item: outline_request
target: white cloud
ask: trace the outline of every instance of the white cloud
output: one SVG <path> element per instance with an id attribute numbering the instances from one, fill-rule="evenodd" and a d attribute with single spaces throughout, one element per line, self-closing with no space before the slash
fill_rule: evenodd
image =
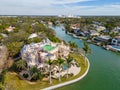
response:
<path id="1" fill-rule="evenodd" d="M 71 6 L 65 4 L 72 3 L 83 2 L 92 1 L 96 1 L 94 0 L 1 0 L 0 7 L 0 15 L 7 15 L 11 14 L 12 16 L 12 14 L 25 15 L 53 15 L 64 14 L 68 14 L 85 15 L 120 15 L 119 9 L 120 11 L 120 5 L 119 3 L 115 4 L 113 2 L 113 4 L 97 6 L 96 5 L 92 6 L 84 5 L 71 7 Z"/>
<path id="2" fill-rule="evenodd" d="M 83 2 L 92 1 L 96 1 L 94 0 L 59 0 L 53 3 L 58 4 L 65 4 L 72 3 Z"/>

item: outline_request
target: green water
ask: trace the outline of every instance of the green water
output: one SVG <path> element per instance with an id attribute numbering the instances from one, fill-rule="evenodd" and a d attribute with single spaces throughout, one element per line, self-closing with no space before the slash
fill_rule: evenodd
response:
<path id="1" fill-rule="evenodd" d="M 57 89 L 58 90 L 120 90 L 120 53 L 110 52 L 112 51 L 107 51 L 103 49 L 102 48 L 91 44 L 90 47 L 92 50 L 92 54 L 88 56 L 90 63 L 91 64 L 90 69 L 86 77 L 85 77 L 81 80 L 73 84 Z M 54 27 L 55 32 L 56 30 L 56 35 L 60 38 L 66 41 L 67 42 L 71 40 L 72 41 L 77 43 L 79 47 L 83 47 L 83 44 L 81 40 L 68 35 L 67 36 L 63 30 L 62 32 L 62 27 L 58 26 L 60 27 Z"/>

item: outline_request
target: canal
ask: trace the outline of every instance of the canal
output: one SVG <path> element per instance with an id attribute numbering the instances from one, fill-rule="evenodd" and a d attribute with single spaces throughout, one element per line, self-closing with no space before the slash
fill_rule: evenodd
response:
<path id="1" fill-rule="evenodd" d="M 91 65 L 90 68 L 90 69 L 86 77 L 85 77 L 81 80 L 73 84 L 57 89 L 58 90 L 120 90 L 120 53 L 116 53 L 111 51 L 104 50 L 104 49 L 98 46 L 91 44 L 90 43 L 90 47 L 92 50 L 92 54 L 88 55 L 89 60 Z M 59 37 L 61 39 L 67 41 L 65 42 L 71 41 L 75 42 L 81 49 L 83 46 L 82 40 L 78 39 L 75 38 L 69 35 L 65 34 L 65 31 L 62 30 L 62 26 L 57 26 L 59 27 L 53 27 L 54 31 L 55 30 L 57 37 Z"/>

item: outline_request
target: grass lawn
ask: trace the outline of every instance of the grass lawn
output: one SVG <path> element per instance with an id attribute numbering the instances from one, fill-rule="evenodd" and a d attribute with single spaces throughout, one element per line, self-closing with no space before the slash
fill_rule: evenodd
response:
<path id="1" fill-rule="evenodd" d="M 41 81 L 33 82 L 29 82 L 25 80 L 20 79 L 17 74 L 13 72 L 12 74 L 12 72 L 8 72 L 6 75 L 6 77 L 5 82 L 7 86 L 9 89 L 7 90 L 39 90 L 43 88 L 51 86 L 49 83 L 49 81 Z M 75 79 L 79 77 L 84 74 L 87 69 L 88 65 L 88 62 L 86 66 L 85 67 L 84 62 L 83 58 L 84 60 L 83 56 L 80 55 L 76 53 L 74 53 L 70 55 L 72 56 L 76 59 L 79 64 L 81 68 L 81 70 L 79 74 L 75 76 L 69 77 L 68 79 L 64 78 L 63 77 L 61 82 L 59 82 L 58 80 L 54 80 L 53 78 L 53 84 L 51 85 L 54 85 L 68 81 Z"/>

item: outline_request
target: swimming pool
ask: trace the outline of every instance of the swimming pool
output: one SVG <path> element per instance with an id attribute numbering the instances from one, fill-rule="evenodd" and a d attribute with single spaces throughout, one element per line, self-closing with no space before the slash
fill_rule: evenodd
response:
<path id="1" fill-rule="evenodd" d="M 120 46 L 118 46 L 112 45 L 112 48 L 118 51 L 120 51 Z"/>
<path id="2" fill-rule="evenodd" d="M 54 50 L 52 49 L 56 48 L 50 45 L 45 45 L 43 48 L 44 50 L 49 51 Z"/>
<path id="3" fill-rule="evenodd" d="M 63 64 L 62 66 L 65 71 L 68 67 L 67 64 Z"/>

